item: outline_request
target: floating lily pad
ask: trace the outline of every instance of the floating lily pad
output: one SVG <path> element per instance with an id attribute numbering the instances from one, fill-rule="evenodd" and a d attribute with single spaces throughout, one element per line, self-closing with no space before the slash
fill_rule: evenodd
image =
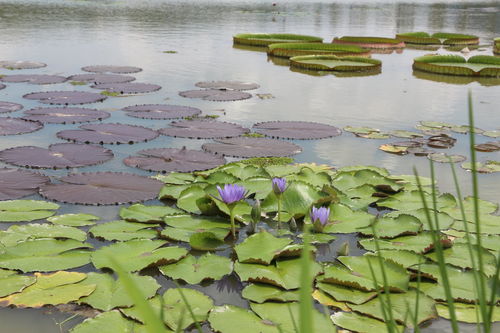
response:
<path id="1" fill-rule="evenodd" d="M 411 131 L 401 130 L 393 130 L 389 132 L 390 135 L 394 137 L 405 138 L 413 138 L 422 137 L 424 136 L 420 133 Z"/>
<path id="2" fill-rule="evenodd" d="M 11 135 L 17 135 L 29 133 L 34 132 L 43 128 L 43 123 L 36 121 L 30 121 L 19 118 L 0 117 L 0 136 Z"/>
<path id="3" fill-rule="evenodd" d="M 409 147 L 405 146 L 400 146 L 393 144 L 381 144 L 378 149 L 382 150 L 382 151 L 390 153 L 399 155 L 403 155 L 408 154 L 408 151 Z"/>
<path id="4" fill-rule="evenodd" d="M 125 74 L 132 73 L 136 73 L 142 71 L 142 69 L 137 67 L 129 66 L 104 65 L 96 65 L 92 66 L 86 66 L 81 69 L 86 72 L 103 73 Z"/>
<path id="5" fill-rule="evenodd" d="M 104 90 L 108 92 L 114 92 L 122 94 L 133 94 L 153 92 L 161 89 L 161 86 L 155 84 L 151 84 L 134 82 L 128 82 L 126 83 L 102 83 L 90 86 L 93 88 L 101 90 Z"/>
<path id="6" fill-rule="evenodd" d="M 500 162 L 498 161 L 487 161 L 483 163 L 479 162 L 476 162 L 476 168 L 477 172 L 482 173 L 489 173 L 500 172 Z M 468 162 L 461 165 L 464 169 L 471 171 L 469 170 L 472 170 L 472 163 Z"/>
<path id="7" fill-rule="evenodd" d="M 47 221 L 52 222 L 50 223 L 56 224 L 76 227 L 93 225 L 97 223 L 95 221 L 100 219 L 100 217 L 89 214 L 79 213 L 77 214 L 66 214 L 54 216 L 47 218 Z"/>
<path id="8" fill-rule="evenodd" d="M 405 48 L 405 43 L 400 40 L 393 38 L 376 37 L 362 36 L 342 36 L 344 37 L 337 38 L 337 37 L 332 40 L 332 43 L 337 44 L 352 45 L 356 45 L 362 47 L 374 49 L 384 49 Z"/>
<path id="9" fill-rule="evenodd" d="M 297 42 L 305 43 L 306 42 L 321 43 L 323 40 L 323 38 L 313 36 L 293 34 L 264 34 L 244 33 L 233 35 L 233 43 L 238 44 L 256 46 L 267 46 L 274 43 Z"/>
<path id="10" fill-rule="evenodd" d="M 173 279 L 180 279 L 185 281 L 190 284 L 197 284 L 207 279 L 214 280 L 220 280 L 223 276 L 231 273 L 233 269 L 233 264 L 231 260 L 227 258 L 209 253 L 207 253 L 197 258 L 191 255 L 189 255 L 176 263 L 159 267 L 162 274 Z"/>
<path id="11" fill-rule="evenodd" d="M 121 315 L 119 311 L 108 311 L 100 314 L 93 318 L 87 318 L 81 323 L 74 327 L 69 331 L 72 333 L 92 333 L 100 331 L 105 332 L 111 332 L 111 331 L 123 333 L 128 333 L 139 332 L 133 330 L 134 323 L 126 319 Z"/>
<path id="12" fill-rule="evenodd" d="M 431 44 L 458 45 L 473 45 L 479 43 L 479 37 L 473 35 L 469 35 L 454 33 L 448 33 L 440 32 L 432 34 L 432 35 L 426 32 L 408 32 L 406 33 L 400 33 L 396 34 L 396 39 L 403 41 L 409 44 L 422 44 L 427 45 Z"/>
<path id="13" fill-rule="evenodd" d="M 354 304 L 360 304 L 364 303 L 377 296 L 377 291 L 364 291 L 341 285 L 321 282 L 317 282 L 317 287 L 322 291 L 326 293 L 332 297 L 337 301 L 346 302 Z"/>
<path id="14" fill-rule="evenodd" d="M 51 305 L 64 304 L 75 301 L 84 296 L 91 294 L 95 289 L 96 285 L 83 285 L 77 283 L 88 277 L 84 273 L 60 271 L 55 273 L 49 274 L 35 273 L 36 282 L 23 290 L 21 293 L 17 293 L 4 298 L 0 298 L 0 304 L 9 305 L 14 305 L 21 308 L 29 307 L 36 308 L 46 305 Z"/>
<path id="15" fill-rule="evenodd" d="M 154 139 L 159 135 L 159 133 L 151 129 L 142 126 L 113 123 L 108 123 L 104 124 L 97 124 L 81 125 L 79 130 L 64 130 L 57 133 L 58 138 L 84 143 L 113 144 L 130 144 L 147 141 Z"/>
<path id="16" fill-rule="evenodd" d="M 331 316 L 331 320 L 338 326 L 348 330 L 361 333 L 365 333 L 382 332 L 387 331 L 387 325 L 382 321 L 358 314 L 354 312 L 337 312 Z M 403 330 L 403 327 L 399 327 L 398 330 L 399 331 Z"/>
<path id="17" fill-rule="evenodd" d="M 45 64 L 40 62 L 26 61 L 0 61 L 0 68 L 11 69 L 13 70 L 18 69 L 16 70 L 25 69 L 35 69 L 44 67 L 48 66 Z"/>
<path id="18" fill-rule="evenodd" d="M 333 126 L 318 123 L 297 121 L 272 121 L 270 122 L 265 122 L 254 124 L 253 126 L 258 132 L 270 137 L 274 138 L 297 139 L 318 139 L 338 136 L 341 134 L 341 130 Z"/>
<path id="19" fill-rule="evenodd" d="M 260 87 L 258 84 L 254 83 L 238 81 L 208 81 L 204 82 L 199 82 L 195 84 L 198 88 L 215 89 L 238 90 L 240 91 L 245 90 L 251 90 L 256 89 Z"/>
<path id="20" fill-rule="evenodd" d="M 493 77 L 497 77 L 500 72 L 500 61 L 494 56 L 479 55 L 473 56 L 467 59 L 458 55 L 428 55 L 420 57 L 414 59 L 413 69 L 440 74 L 451 75 L 470 76 Z"/>
<path id="21" fill-rule="evenodd" d="M 51 168 L 55 169 L 64 168 L 71 168 L 80 167 L 104 163 L 109 160 L 114 156 L 111 150 L 98 146 L 67 143 L 53 144 L 46 148 L 30 146 L 15 147 L 0 151 L 0 161 L 22 167 L 39 168 Z"/>
<path id="22" fill-rule="evenodd" d="M 376 219 L 375 223 L 373 227 L 365 227 L 357 231 L 364 235 L 373 236 L 375 231 L 376 236 L 382 238 L 393 238 L 398 236 L 407 235 L 414 235 L 418 233 L 421 229 L 422 225 L 419 219 L 411 215 L 401 214 L 396 217 L 381 217 Z"/>
<path id="23" fill-rule="evenodd" d="M 250 284 L 242 290 L 242 297 L 256 303 L 263 303 L 267 301 L 284 302 L 290 302 L 299 301 L 299 292 L 296 290 L 290 290 L 292 291 L 284 290 L 270 285 L 260 284 Z"/>
<path id="24" fill-rule="evenodd" d="M 165 173 L 174 171 L 183 172 L 188 172 L 206 170 L 225 164 L 225 158 L 202 151 L 194 150 L 189 150 L 184 147 L 180 149 L 172 148 L 161 148 L 141 150 L 136 153 L 140 156 L 130 156 L 124 159 L 123 161 L 127 166 L 134 167 L 149 171 L 161 172 Z"/>
<path id="25" fill-rule="evenodd" d="M 433 135 L 428 138 L 427 143 L 428 146 L 433 148 L 446 149 L 453 147 L 456 141 L 456 139 L 446 134 L 440 134 L 438 135 Z"/>
<path id="26" fill-rule="evenodd" d="M 362 211 L 354 211 L 346 205 L 340 204 L 334 204 L 330 206 L 330 213 L 329 220 L 333 222 L 325 226 L 324 232 L 329 233 L 351 233 L 358 232 L 358 229 L 369 226 L 374 221 L 374 216 L 366 212 Z"/>
<path id="27" fill-rule="evenodd" d="M 396 211 L 390 212 L 384 215 L 384 217 L 396 217 L 402 215 L 410 215 L 416 217 L 422 224 L 422 229 L 428 231 L 432 230 L 436 228 L 436 226 L 432 227 L 428 221 L 426 212 L 425 208 L 421 208 L 416 210 L 400 211 Z M 433 225 L 434 223 L 435 216 L 437 216 L 440 230 L 444 230 L 449 228 L 456 220 L 445 212 L 436 212 L 430 208 L 429 211 L 431 217 Z"/>
<path id="28" fill-rule="evenodd" d="M 13 225 L 4 231 L 0 231 L 0 243 L 8 247 L 13 246 L 20 242 L 30 239 L 52 238 L 59 239 L 71 239 L 79 241 L 84 241 L 88 238 L 86 232 L 73 227 L 67 226 L 44 223 L 45 224 L 35 224 Z"/>
<path id="29" fill-rule="evenodd" d="M 284 157 L 294 155 L 299 153 L 302 151 L 301 147 L 290 142 L 264 138 L 258 138 L 236 137 L 238 138 L 220 139 L 216 140 L 216 143 L 207 143 L 202 146 L 203 149 L 209 152 L 226 156 L 243 157 L 243 158 L 254 157 Z"/>
<path id="30" fill-rule="evenodd" d="M 33 74 L 21 74 L 17 75 L 5 75 L 0 77 L 0 81 L 12 83 L 26 83 L 43 85 L 48 84 L 55 84 L 64 82 L 67 80 L 66 77 L 55 75 Z"/>
<path id="31" fill-rule="evenodd" d="M 345 131 L 353 133 L 357 135 L 358 134 L 368 134 L 376 132 L 380 132 L 380 130 L 376 128 L 368 127 L 359 127 L 347 126 L 343 128 Z"/>
<path id="32" fill-rule="evenodd" d="M 131 203 L 147 200 L 155 198 L 163 185 L 160 181 L 150 178 L 133 174 L 108 172 L 98 172 L 94 173 L 88 173 L 72 174 L 58 179 L 63 183 L 52 184 L 48 184 L 41 187 L 40 192 L 44 197 L 61 202 L 81 204 L 100 205 L 105 205 Z"/>
<path id="33" fill-rule="evenodd" d="M 150 227 L 155 227 L 155 225 L 152 225 L 140 223 L 136 223 L 119 220 L 120 221 L 113 221 L 97 225 L 91 228 L 90 228 L 89 232 L 95 237 L 110 241 L 116 240 L 119 241 L 126 241 L 136 239 L 151 239 L 157 237 L 158 232 Z"/>
<path id="34" fill-rule="evenodd" d="M 481 312 L 479 305 L 462 303 L 454 302 L 454 308 L 457 320 L 461 322 L 470 323 L 483 323 Z M 449 307 L 445 304 L 437 304 L 436 307 L 439 316 L 448 319 L 450 319 Z M 493 312 L 491 320 L 493 322 L 500 322 L 500 308 L 498 305 L 493 308 Z"/>
<path id="35" fill-rule="evenodd" d="M 147 104 L 143 105 L 138 105 L 126 107 L 121 110 L 127 111 L 126 115 L 133 117 L 145 119 L 154 119 L 158 120 L 179 118 L 192 117 L 200 114 L 201 110 L 197 108 L 192 107 L 175 105 L 159 104 Z"/>
<path id="36" fill-rule="evenodd" d="M 51 107 L 47 108 L 37 108 L 24 111 L 23 119 L 34 121 L 39 121 L 43 123 L 64 124 L 70 124 L 86 122 L 99 121 L 110 117 L 110 113 L 103 111 L 94 109 L 73 107 Z"/>
<path id="37" fill-rule="evenodd" d="M 462 162 L 466 160 L 466 157 L 462 155 L 451 155 L 444 153 L 432 153 L 426 156 L 428 157 L 428 158 L 436 162 L 443 163 L 448 163 L 452 162 L 453 163 L 457 163 Z"/>
<path id="38" fill-rule="evenodd" d="M 415 190 L 411 191 L 403 191 L 395 194 L 386 199 L 379 200 L 377 203 L 378 207 L 383 207 L 400 210 L 414 210 L 424 208 L 422 201 L 422 197 L 419 191 Z M 456 203 L 455 198 L 449 193 L 439 195 L 436 199 L 437 208 L 455 207 Z M 432 205 L 433 199 L 431 195 L 427 193 L 424 193 L 423 196 L 428 206 Z"/>
<path id="39" fill-rule="evenodd" d="M 48 92 L 36 92 L 27 94 L 22 97 L 31 100 L 37 100 L 42 103 L 47 104 L 59 104 L 63 105 L 74 104 L 83 104 L 99 102 L 105 100 L 107 97 L 100 94 L 88 92 L 80 91 L 50 91 Z"/>
<path id="40" fill-rule="evenodd" d="M 120 208 L 120 217 L 128 221 L 147 223 L 152 223 L 163 222 L 164 217 L 174 215 L 183 214 L 183 211 L 179 209 L 167 206 L 147 206 L 140 204 L 135 204 L 130 206 Z"/>
<path id="41" fill-rule="evenodd" d="M 39 187 L 49 182 L 49 178 L 47 176 L 25 170 L 5 168 L 0 168 L 0 200 L 18 199 L 30 195 L 35 194 L 38 190 Z"/>
<path id="42" fill-rule="evenodd" d="M 218 234 L 214 233 L 210 231 L 206 231 L 202 232 L 197 232 L 192 234 L 189 239 L 189 243 L 192 249 L 196 250 L 205 251 L 214 251 L 220 249 L 224 244 L 223 238 L 219 237 Z"/>
<path id="43" fill-rule="evenodd" d="M 201 139 L 222 138 L 228 138 L 238 136 L 249 132 L 249 129 L 243 127 L 237 124 L 210 120 L 184 120 L 170 123 L 171 127 L 160 129 L 159 132 L 164 135 L 177 137 Z"/>
<path id="44" fill-rule="evenodd" d="M 0 270 L 0 297 L 4 297 L 9 295 L 15 293 L 21 292 L 26 287 L 33 284 L 37 279 L 33 276 L 20 275 L 14 271 L 4 270 Z"/>
<path id="45" fill-rule="evenodd" d="M 268 46 L 268 55 L 278 57 L 288 58 L 297 56 L 320 55 L 332 55 L 342 57 L 352 56 L 361 57 L 368 57 L 370 54 L 370 50 L 358 46 L 333 44 L 329 43 L 276 43 Z"/>
<path id="46" fill-rule="evenodd" d="M 20 104 L 2 101 L 0 101 L 0 113 L 3 113 L 14 112 L 22 109 L 24 107 Z"/>
<path id="47" fill-rule="evenodd" d="M 281 253 L 286 251 L 292 240 L 287 238 L 278 238 L 265 231 L 262 231 L 249 237 L 235 247 L 235 251 L 238 256 L 239 262 L 246 263 L 257 263 L 269 265 L 274 258 L 278 257 Z M 300 255 L 300 247 L 298 253 Z"/>
<path id="48" fill-rule="evenodd" d="M 135 79 L 134 77 L 130 76 L 114 74 L 79 74 L 68 77 L 68 80 L 72 81 L 88 83 L 99 84 L 120 83 L 124 83 L 134 81 Z"/>
<path id="49" fill-rule="evenodd" d="M 311 52 L 311 55 L 294 56 L 290 58 L 290 66 L 293 68 L 299 68 L 309 70 L 331 71 L 342 72 L 357 72 L 380 71 L 382 61 L 374 59 L 361 57 L 339 55 L 341 56 L 331 55 L 313 55 L 317 52 Z M 348 55 L 355 55 L 353 54 L 345 54 Z"/>
<path id="50" fill-rule="evenodd" d="M 243 100 L 248 99 L 252 97 L 252 95 L 248 93 L 236 90 L 218 89 L 205 89 L 203 90 L 193 90 L 183 91 L 179 93 L 180 96 L 190 98 L 199 98 L 204 100 L 213 101 L 232 101 Z"/>
<path id="51" fill-rule="evenodd" d="M 486 136 L 496 138 L 500 137 L 500 130 L 492 130 L 490 131 L 484 131 L 482 134 Z"/>
<path id="52" fill-rule="evenodd" d="M 105 267 L 113 269 L 114 265 L 110 258 L 113 257 L 123 269 L 129 272 L 139 271 L 149 266 L 160 265 L 176 262 L 187 255 L 187 250 L 179 247 L 161 247 L 167 242 L 158 240 L 146 240 L 142 239 L 116 243 L 96 250 L 92 255 L 92 262 L 96 268 L 101 268 Z"/>
<path id="53" fill-rule="evenodd" d="M 174 215 L 172 216 L 166 216 L 164 220 L 167 225 L 161 233 L 162 236 L 178 241 L 189 242 L 192 235 L 196 233 L 205 232 L 209 232 L 215 235 L 215 238 L 222 240 L 229 234 L 231 225 L 229 224 L 227 220 L 221 219 L 214 217 L 199 217 L 191 215 Z"/>
<path id="54" fill-rule="evenodd" d="M 378 240 L 378 244 L 380 249 L 397 250 L 409 250 L 418 253 L 424 253 L 430 251 L 434 246 L 433 239 L 430 233 L 424 232 L 414 236 L 402 236 L 392 239 L 382 239 Z M 364 239 L 359 242 L 363 248 L 369 251 L 375 251 L 377 250 L 374 239 Z"/>
<path id="55" fill-rule="evenodd" d="M 475 145 L 474 147 L 477 151 L 486 152 L 490 152 L 499 151 L 500 149 L 500 141 L 490 141 L 484 143 Z"/>
<path id="56" fill-rule="evenodd" d="M 231 333 L 235 332 L 242 333 L 253 333 L 257 332 L 262 333 L 279 333 L 280 331 L 276 324 L 260 318 L 252 311 L 231 305 L 217 306 L 211 311 L 208 320 L 212 328 L 218 332 L 225 333 Z"/>

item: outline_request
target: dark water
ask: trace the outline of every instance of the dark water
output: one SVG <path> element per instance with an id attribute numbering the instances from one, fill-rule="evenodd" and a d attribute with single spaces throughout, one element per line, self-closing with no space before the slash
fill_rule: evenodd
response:
<path id="1" fill-rule="evenodd" d="M 414 74 L 410 66 L 414 58 L 430 51 L 405 49 L 401 54 L 382 54 L 372 56 L 383 61 L 382 73 L 376 76 L 360 77 L 312 76 L 291 71 L 288 67 L 275 64 L 262 53 L 233 48 L 231 36 L 241 32 L 284 32 L 317 35 L 329 42 L 334 36 L 353 35 L 372 35 L 392 37 L 398 32 L 419 31 L 441 31 L 477 34 L 487 46 L 470 54 L 491 54 L 491 40 L 500 35 L 500 6 L 498 1 L 454 1 L 442 2 L 428 1 L 410 2 L 346 1 L 334 2 L 292 1 L 278 2 L 273 7 L 269 1 L 131 1 L 21 1 L 0 1 L 0 60 L 32 60 L 48 63 L 46 68 L 15 73 L 78 74 L 82 66 L 98 64 L 132 65 L 142 67 L 144 72 L 135 74 L 137 81 L 160 84 L 163 88 L 159 92 L 123 98 L 109 98 L 102 104 L 88 105 L 113 112 L 108 122 L 134 123 L 154 128 L 166 127 L 167 121 L 141 120 L 125 116 L 119 109 L 130 105 L 150 103 L 180 104 L 198 107 L 208 114 L 221 115 L 220 119 L 248 126 L 260 121 L 275 120 L 310 120 L 338 126 L 372 126 L 383 130 L 410 129 L 421 120 L 433 120 L 467 124 L 467 91 L 473 92 L 476 126 L 487 130 L 500 129 L 500 85 L 490 86 L 488 81 L 461 82 L 448 83 L 445 77 Z M 421 157 L 389 155 L 376 149 L 380 144 L 397 140 L 372 140 L 356 138 L 349 133 L 332 139 L 298 142 L 305 151 L 295 157 L 298 162 L 328 163 L 336 167 L 357 164 L 369 164 L 385 167 L 395 174 L 409 174 L 415 165 L 423 175 L 428 174 L 428 160 Z M 235 102 L 211 102 L 179 97 L 177 92 L 195 88 L 193 83 L 206 80 L 238 80 L 260 83 L 261 89 L 252 92 L 273 94 L 276 98 L 264 100 L 257 98 Z M 0 309 L 0 332 L 59 332 L 55 321 L 61 322 L 70 315 L 59 313 L 45 314 L 38 310 L 22 310 Z M 138 150 L 155 147 L 180 147 L 199 148 L 206 141 L 178 139 L 162 136 L 152 142 L 133 145 L 108 146 L 116 153 L 113 160 L 97 167 L 85 167 L 78 171 L 106 170 L 147 173 L 126 167 L 120 160 Z M 54 133 L 77 125 L 48 125 L 41 131 L 20 136 L 0 137 L 0 149 L 22 145 L 46 146 L 59 141 Z M 41 87 L 27 84 L 10 84 L 0 92 L 0 100 L 22 103 L 28 109 L 37 106 L 37 102 L 21 99 L 22 94 L 34 91 L 59 90 L 92 90 L 85 87 L 73 87 L 66 83 Z M 86 207 L 66 205 L 59 212 L 91 212 L 108 221 L 117 218 L 118 207 Z M 499 174 L 480 176 L 481 197 L 498 202 Z M 202 288 L 204 292 L 217 297 L 217 303 L 246 304 L 243 300 L 235 298 L 234 293 L 222 292 L 214 284 Z M 440 188 L 444 191 L 453 191 L 448 166 L 437 165 Z M 464 155 L 467 151 L 467 136 L 453 134 L 460 141 L 450 152 Z M 470 175 L 459 167 L 458 171 L 464 193 L 470 193 Z M 426 332 L 448 331 L 446 321 L 442 320 L 429 327 Z M 500 160 L 498 153 L 478 153 L 478 160 Z M 75 324 L 78 318 L 62 325 L 63 331 Z M 63 175 L 66 171 L 46 171 L 51 176 Z M 490 137 L 478 137 L 479 142 L 492 141 Z M 464 325 L 463 330 L 472 332 L 474 328 Z M 0 70 L 0 74 L 12 74 L 7 70 Z M 166 54 L 162 51 L 178 51 L 174 54 Z M 11 116 L 21 116 L 21 110 Z M 167 280 L 158 278 L 165 285 Z"/>

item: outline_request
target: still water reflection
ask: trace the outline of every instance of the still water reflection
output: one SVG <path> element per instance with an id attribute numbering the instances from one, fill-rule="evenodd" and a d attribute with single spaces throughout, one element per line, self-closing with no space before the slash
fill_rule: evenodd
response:
<path id="1" fill-rule="evenodd" d="M 260 53 L 232 47 L 232 35 L 241 32 L 289 32 L 322 36 L 327 42 L 335 36 L 362 35 L 394 36 L 397 32 L 420 31 L 439 31 L 471 33 L 480 36 L 482 44 L 491 44 L 492 38 L 500 35 L 500 6 L 498 1 L 474 2 L 456 1 L 442 2 L 428 1 L 412 2 L 344 1 L 294 1 L 276 2 L 276 7 L 267 1 L 236 1 L 232 2 L 206 1 L 85 1 L 21 1 L 0 1 L 0 60 L 33 60 L 48 63 L 47 68 L 22 72 L 70 75 L 80 73 L 80 67 L 95 64 L 139 65 L 144 71 L 135 75 L 138 82 L 148 82 L 162 85 L 163 89 L 156 93 L 124 98 L 111 98 L 95 107 L 113 111 L 109 122 L 134 123 L 155 128 L 165 127 L 166 122 L 134 119 L 125 116 L 119 109 L 133 104 L 160 103 L 188 105 L 200 108 L 207 114 L 219 114 L 222 120 L 236 122 L 247 127 L 258 121 L 275 120 L 310 120 L 338 126 L 373 126 L 383 130 L 404 129 L 411 130 L 419 120 L 434 120 L 463 124 L 467 122 L 466 94 L 469 89 L 473 92 L 477 126 L 486 129 L 498 129 L 500 125 L 500 86 L 490 82 L 415 73 L 411 69 L 412 59 L 431 51 L 406 49 L 402 53 L 380 54 L 373 56 L 383 61 L 382 73 L 374 76 L 337 77 L 333 75 L 313 76 L 292 71 Z M 388 168 L 393 173 L 410 174 L 416 165 L 422 174 L 427 174 L 428 164 L 426 158 L 393 156 L 379 151 L 376 147 L 386 141 L 361 139 L 346 134 L 332 139 L 298 142 L 305 150 L 296 159 L 300 162 L 327 163 L 337 167 L 355 164 L 372 164 Z M 195 88 L 193 83 L 207 80 L 238 80 L 256 82 L 261 85 L 258 93 L 271 93 L 276 98 L 263 100 L 256 98 L 238 102 L 222 103 L 183 99 L 176 92 Z M 59 314 L 45 315 L 38 311 L 0 309 L 0 332 L 56 332 L 60 329 L 53 321 L 61 321 L 69 315 Z M 116 158 L 102 166 L 82 168 L 81 171 L 109 170 L 144 173 L 124 166 L 120 160 L 137 150 L 155 147 L 179 147 L 200 148 L 204 140 L 185 140 L 162 137 L 149 143 L 112 147 Z M 21 145 L 47 145 L 58 141 L 54 136 L 61 126 L 49 125 L 42 131 L 20 136 L 1 137 L 0 149 Z M 11 84 L 0 92 L 0 100 L 22 103 L 28 109 L 36 106 L 36 102 L 21 99 L 22 94 L 34 91 L 71 89 L 67 83 L 42 87 L 20 84 Z M 480 176 L 482 197 L 498 202 L 499 175 Z M 61 212 L 93 212 L 108 221 L 117 218 L 117 207 L 92 208 L 66 205 Z M 234 293 L 222 293 L 213 285 L 203 288 L 204 292 L 217 297 L 217 304 L 228 303 L 244 305 L 244 300 L 234 298 Z M 440 165 L 437 170 L 442 190 L 453 191 L 448 168 Z M 459 141 L 452 153 L 466 154 L 466 136 L 455 134 Z M 447 331 L 447 322 L 440 321 L 429 328 L 428 332 Z M 469 193 L 469 174 L 459 169 L 465 193 Z M 479 153 L 478 160 L 499 159 L 499 153 Z M 491 54 L 491 45 L 471 54 Z M 63 331 L 78 322 L 78 318 L 62 326 Z M 63 175 L 64 171 L 47 171 L 49 175 Z M 177 51 L 171 55 L 162 51 Z M 68 124 L 64 129 L 78 126 Z M 9 74 L 5 69 L 0 74 Z M 482 142 L 488 138 L 477 138 Z"/>

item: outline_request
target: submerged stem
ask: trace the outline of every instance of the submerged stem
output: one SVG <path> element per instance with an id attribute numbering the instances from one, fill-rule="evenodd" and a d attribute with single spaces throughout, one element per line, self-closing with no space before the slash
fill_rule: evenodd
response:
<path id="1" fill-rule="evenodd" d="M 281 229 L 281 209 L 282 203 L 281 201 L 282 199 L 280 194 L 277 198 L 278 200 L 278 214 L 277 212 L 278 220 L 278 229 Z"/>
<path id="2" fill-rule="evenodd" d="M 234 207 L 229 207 L 230 215 L 231 231 L 233 239 L 236 239 L 235 219 L 234 212 L 234 208 L 236 207 L 232 206 Z"/>

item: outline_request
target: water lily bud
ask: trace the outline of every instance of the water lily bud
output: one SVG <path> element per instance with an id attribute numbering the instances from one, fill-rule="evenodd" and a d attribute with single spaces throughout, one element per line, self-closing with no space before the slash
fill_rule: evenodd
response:
<path id="1" fill-rule="evenodd" d="M 260 200 L 255 200 L 255 201 L 252 207 L 251 213 L 251 217 L 254 224 L 257 224 L 261 219 L 261 211 Z"/>

